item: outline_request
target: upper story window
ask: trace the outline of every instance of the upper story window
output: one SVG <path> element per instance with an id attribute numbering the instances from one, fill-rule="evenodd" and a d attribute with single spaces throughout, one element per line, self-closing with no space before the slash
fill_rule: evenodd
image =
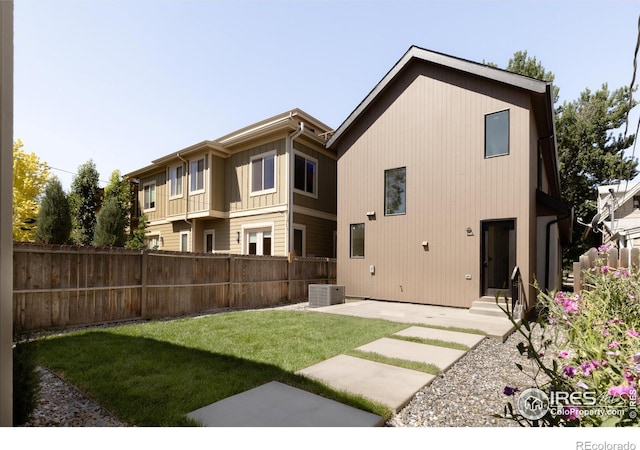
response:
<path id="1" fill-rule="evenodd" d="M 170 197 L 181 197 L 183 194 L 183 174 L 184 168 L 182 164 L 175 167 L 170 168 L 169 174 L 170 186 Z"/>
<path id="2" fill-rule="evenodd" d="M 190 162 L 190 194 L 200 193 L 204 191 L 205 187 L 205 158 L 201 158 L 201 159 Z"/>
<path id="3" fill-rule="evenodd" d="M 385 170 L 385 215 L 401 215 L 406 214 L 406 167 Z"/>
<path id="4" fill-rule="evenodd" d="M 250 165 L 251 189 L 251 195 L 271 193 L 276 191 L 276 186 L 275 182 L 276 174 L 276 156 L 275 152 L 268 153 L 252 157 Z"/>
<path id="5" fill-rule="evenodd" d="M 508 155 L 509 153 L 509 110 L 508 110 L 498 112 L 485 115 L 485 158 L 497 156 Z"/>
<path id="6" fill-rule="evenodd" d="M 316 160 L 307 156 L 296 154 L 295 156 L 294 169 L 294 189 L 312 196 L 317 196 L 317 168 L 318 164 Z"/>
<path id="7" fill-rule="evenodd" d="M 143 185 L 143 210 L 145 211 L 154 210 L 156 206 L 156 184 L 154 180 L 153 182 L 147 183 Z"/>

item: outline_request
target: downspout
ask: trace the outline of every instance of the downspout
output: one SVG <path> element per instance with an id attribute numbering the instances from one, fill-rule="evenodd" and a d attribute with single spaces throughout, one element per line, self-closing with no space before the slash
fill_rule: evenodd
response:
<path id="1" fill-rule="evenodd" d="M 293 190 L 295 178 L 294 168 L 295 170 L 294 161 L 294 148 L 293 146 L 294 140 L 304 132 L 304 123 L 299 121 L 299 128 L 288 136 L 287 150 L 288 156 L 289 183 L 288 190 L 288 209 L 287 228 L 288 226 L 287 235 L 287 240 L 286 245 L 289 261 L 292 260 L 294 234 L 293 225 L 293 203 L 294 197 Z"/>
<path id="2" fill-rule="evenodd" d="M 187 189 L 183 189 L 184 199 L 184 220 L 191 229 L 191 251 L 193 251 L 193 226 L 189 220 L 189 164 L 186 159 L 181 156 L 180 157 L 180 153 L 175 153 L 179 160 L 183 162 L 187 169 L 185 171 L 187 182 Z"/>

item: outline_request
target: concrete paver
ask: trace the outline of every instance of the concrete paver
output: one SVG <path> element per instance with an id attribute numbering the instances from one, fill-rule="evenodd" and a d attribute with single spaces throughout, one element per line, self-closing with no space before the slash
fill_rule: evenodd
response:
<path id="1" fill-rule="evenodd" d="M 413 326 L 395 333 L 394 335 L 406 337 L 412 337 L 424 339 L 429 339 L 455 343 L 465 345 L 470 349 L 474 348 L 487 337 L 482 335 L 445 330 L 417 326 Z"/>
<path id="2" fill-rule="evenodd" d="M 442 371 L 446 370 L 454 364 L 459 359 L 466 354 L 466 351 L 430 345 L 387 338 L 382 338 L 357 348 L 357 350 L 373 353 L 392 358 L 396 358 L 409 361 L 421 362 L 427 364 L 433 364 Z"/>
<path id="3" fill-rule="evenodd" d="M 415 393 L 434 379 L 434 375 L 349 356 L 345 355 L 339 355 L 302 370 L 296 373 L 324 382 L 335 389 L 361 395 L 371 400 L 377 401 L 397 412 L 411 400 Z"/>
<path id="4" fill-rule="evenodd" d="M 199 409 L 188 414 L 188 417 L 208 427 L 366 427 L 381 426 L 384 422 L 381 417 L 281 383 L 273 381 Z"/>

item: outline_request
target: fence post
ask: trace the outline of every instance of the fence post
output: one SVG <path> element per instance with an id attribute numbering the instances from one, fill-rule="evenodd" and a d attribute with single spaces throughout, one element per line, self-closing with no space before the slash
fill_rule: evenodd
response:
<path id="1" fill-rule="evenodd" d="M 630 256 L 629 248 L 624 247 L 620 249 L 620 267 L 625 268 L 629 268 L 629 254 Z"/>
<path id="2" fill-rule="evenodd" d="M 579 294 L 581 292 L 582 288 L 582 266 L 580 262 L 574 262 L 573 265 L 574 290 L 574 294 Z"/>
<path id="3" fill-rule="evenodd" d="M 141 256 L 141 317 L 144 319 L 148 319 L 147 306 L 148 296 L 147 283 L 148 285 L 147 277 L 148 267 L 147 269 L 148 259 L 148 250 L 143 248 Z"/>
<path id="4" fill-rule="evenodd" d="M 640 248 L 635 248 L 635 247 L 631 249 L 631 256 L 630 267 L 633 271 L 637 271 L 640 266 Z"/>
<path id="5" fill-rule="evenodd" d="M 296 261 L 291 251 L 288 256 L 287 273 L 287 299 L 288 303 L 292 303 L 292 275 L 294 271 L 293 266 Z"/>
<path id="6" fill-rule="evenodd" d="M 607 265 L 610 267 L 614 268 L 618 268 L 619 262 L 619 257 L 617 248 L 612 248 L 608 250 L 607 259 Z"/>
<path id="7" fill-rule="evenodd" d="M 227 303 L 228 307 L 231 307 L 235 294 L 235 259 L 232 253 L 228 256 L 229 260 L 229 264 L 228 281 L 229 283 Z"/>

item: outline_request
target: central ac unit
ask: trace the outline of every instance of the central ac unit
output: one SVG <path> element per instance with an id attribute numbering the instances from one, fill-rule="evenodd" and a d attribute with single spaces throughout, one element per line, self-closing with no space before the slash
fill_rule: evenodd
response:
<path id="1" fill-rule="evenodd" d="M 345 302 L 344 286 L 339 285 L 319 284 L 314 284 L 308 286 L 309 306 L 310 308 L 314 308 L 343 303 Z"/>

